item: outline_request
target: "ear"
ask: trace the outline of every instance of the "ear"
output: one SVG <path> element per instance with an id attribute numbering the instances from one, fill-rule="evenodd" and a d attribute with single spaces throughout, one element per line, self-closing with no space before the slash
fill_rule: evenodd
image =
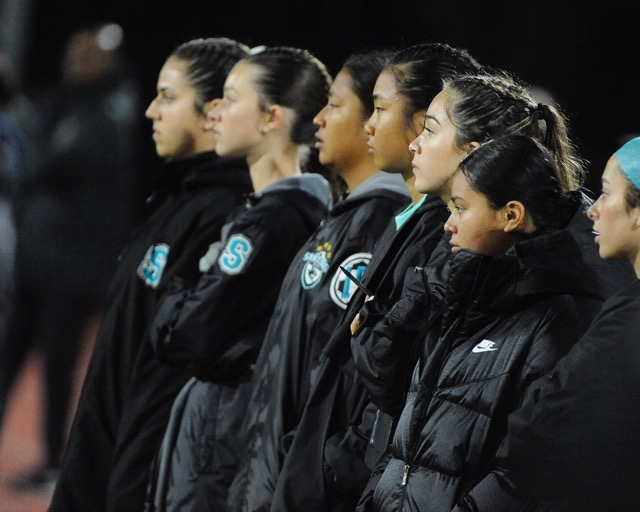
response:
<path id="1" fill-rule="evenodd" d="M 503 219 L 505 223 L 503 228 L 506 233 L 520 233 L 529 234 L 535 231 L 535 226 L 527 213 L 526 209 L 520 201 L 512 200 L 507 203 L 503 208 Z"/>
<path id="2" fill-rule="evenodd" d="M 265 134 L 277 128 L 283 124 L 285 120 L 285 112 L 283 108 L 279 105 L 274 104 L 274 105 L 269 106 L 265 113 L 264 117 L 264 121 L 262 127 L 261 132 Z"/>
<path id="3" fill-rule="evenodd" d="M 632 209 L 632 214 L 635 218 L 634 221 L 636 228 L 640 229 L 640 206 L 637 206 Z"/>
<path id="4" fill-rule="evenodd" d="M 471 153 L 471 152 L 480 147 L 481 144 L 479 142 L 473 141 L 468 143 L 467 143 L 465 147 L 465 150 L 467 154 Z"/>

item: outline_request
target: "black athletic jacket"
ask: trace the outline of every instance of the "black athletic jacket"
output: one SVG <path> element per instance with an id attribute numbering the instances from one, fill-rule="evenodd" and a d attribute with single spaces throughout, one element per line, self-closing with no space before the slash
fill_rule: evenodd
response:
<path id="1" fill-rule="evenodd" d="M 273 500 L 272 510 L 294 512 L 300 510 L 320 512 L 341 510 L 352 511 L 370 475 L 370 470 L 365 463 L 365 452 L 375 418 L 376 409 L 369 400 L 368 392 L 359 379 L 352 360 L 350 323 L 364 302 L 365 293 L 358 291 L 354 295 L 323 351 L 317 379 L 279 476 Z M 371 261 L 364 275 L 363 282 L 376 296 L 375 302 L 381 314 L 399 299 L 407 269 L 425 265 L 432 251 L 442 237 L 444 222 L 448 216 L 446 205 L 437 197 L 430 195 L 405 223 L 398 229 L 393 219 L 376 244 Z"/>
<path id="2" fill-rule="evenodd" d="M 164 170 L 160 184 L 154 195 L 160 205 L 143 225 L 135 231 L 119 257 L 118 267 L 110 284 L 108 298 L 64 458 L 60 477 L 50 507 L 51 512 L 141 511 L 143 507 L 149 467 L 165 428 L 171 406 L 177 394 L 189 377 L 188 370 L 159 363 L 147 338 L 147 328 L 168 282 L 176 275 L 194 284 L 200 273 L 198 263 L 210 244 L 219 238 L 224 220 L 252 188 L 245 162 L 238 160 L 220 159 L 213 153 L 203 153 L 191 158 L 169 162 Z"/>
<path id="3" fill-rule="evenodd" d="M 500 510 L 478 506 L 490 497 L 494 503 L 517 511 L 521 505 L 505 471 L 496 463 L 495 454 L 506 434 L 507 414 L 518 407 L 533 381 L 551 369 L 586 329 L 601 305 L 602 298 L 593 271 L 581 262 L 581 253 L 566 229 L 517 243 L 505 256 L 488 256 L 463 250 L 444 260 L 444 266 L 429 264 L 424 271 L 429 305 L 427 333 L 405 405 L 394 436 L 391 459 L 386 465 L 375 490 L 372 504 L 364 500 L 362 510 L 439 512 L 457 507 L 462 510 Z"/>
<path id="4" fill-rule="evenodd" d="M 228 502 L 230 510 L 256 510 L 270 505 L 276 479 L 293 432 L 300 418 L 318 362 L 319 355 L 356 288 L 339 269 L 340 264 L 360 278 L 369 263 L 375 242 L 392 217 L 408 199 L 405 186 L 400 176 L 379 173 L 363 183 L 344 200 L 338 203 L 295 258 L 286 275 L 264 343 L 256 364 L 256 370 L 252 380 L 251 398 L 243 430 L 243 438 L 247 448 L 230 492 Z"/>
<path id="5" fill-rule="evenodd" d="M 157 462 L 157 469 L 152 476 L 148 510 L 194 512 L 224 509 L 227 491 L 240 451 L 237 433 L 245 412 L 247 384 L 272 313 L 283 278 L 293 257 L 326 215 L 331 201 L 331 192 L 327 181 L 317 174 L 305 174 L 278 181 L 259 194 L 250 195 L 245 205 L 236 211 L 222 229 L 223 239 L 211 246 L 201 261 L 204 272 L 195 288 L 186 289 L 179 283 L 173 283 L 173 290 L 166 294 L 150 329 L 150 339 L 161 359 L 188 367 L 196 377 L 189 381 L 174 404 L 169 424 Z"/>
<path id="6" fill-rule="evenodd" d="M 561 500 L 562 503 L 548 503 L 536 510 L 587 512 L 611 510 L 626 511 L 640 510 L 640 318 L 640 281 L 636 280 L 607 301 L 587 332 L 549 374 L 535 382 L 523 406 L 510 416 L 507 440 L 499 456 L 501 463 L 509 470 L 516 487 L 530 497 L 545 500 Z M 483 504 L 478 510 L 499 510 L 494 500 Z"/>

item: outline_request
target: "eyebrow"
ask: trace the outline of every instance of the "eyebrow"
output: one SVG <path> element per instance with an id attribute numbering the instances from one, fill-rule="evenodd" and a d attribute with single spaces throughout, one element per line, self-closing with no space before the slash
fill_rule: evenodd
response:
<path id="1" fill-rule="evenodd" d="M 425 114 L 425 121 L 428 119 L 432 120 L 440 126 L 441 124 L 435 116 L 427 114 Z"/>

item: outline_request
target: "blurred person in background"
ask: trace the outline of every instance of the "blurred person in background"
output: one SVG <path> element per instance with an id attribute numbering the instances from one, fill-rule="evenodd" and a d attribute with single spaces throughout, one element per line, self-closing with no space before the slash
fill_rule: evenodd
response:
<path id="1" fill-rule="evenodd" d="M 0 49 L 0 241 L 0 339 L 4 338 L 13 298 L 14 272 L 14 264 L 16 241 L 14 210 L 14 202 L 17 185 L 17 179 L 24 161 L 24 138 L 19 125 L 14 107 L 15 100 L 19 95 L 19 88 L 11 67 L 8 57 Z M 5 406 L 1 403 L 0 410 Z"/>
<path id="2" fill-rule="evenodd" d="M 135 139 L 140 107 L 137 85 L 126 64 L 123 53 L 123 30 L 114 23 L 80 28 L 68 38 L 61 64 L 61 79 L 33 98 L 36 117 L 29 120 L 34 129 L 29 141 L 38 154 L 36 163 L 21 173 L 19 194 L 16 200 L 17 250 L 14 304 L 6 335 L 0 342 L 0 419 L 12 387 L 30 349 L 36 345 L 43 356 L 45 389 L 45 458 L 41 466 L 12 482 L 17 489 L 26 490 L 50 487 L 56 478 L 66 438 L 66 429 L 76 358 L 87 321 L 101 310 L 105 298 L 106 284 L 116 262 L 117 253 L 133 223 L 137 157 Z"/>

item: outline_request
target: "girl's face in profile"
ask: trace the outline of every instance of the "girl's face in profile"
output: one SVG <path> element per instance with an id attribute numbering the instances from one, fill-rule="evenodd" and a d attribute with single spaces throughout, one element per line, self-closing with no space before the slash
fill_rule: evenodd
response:
<path id="1" fill-rule="evenodd" d="M 444 227 L 445 231 L 451 233 L 452 252 L 456 253 L 461 249 L 468 249 L 479 253 L 492 255 L 503 254 L 513 245 L 514 239 L 505 231 L 506 221 L 504 209 L 496 210 L 492 208 L 486 197 L 471 188 L 467 179 L 462 172 L 455 172 L 451 181 L 451 199 L 449 203 L 451 214 Z"/>
<path id="2" fill-rule="evenodd" d="M 210 111 L 209 116 L 214 122 L 213 132 L 216 138 L 216 151 L 222 156 L 241 157 L 250 158 L 264 138 L 263 133 L 263 124 L 265 120 L 265 113 L 260 107 L 258 90 L 255 85 L 255 79 L 259 70 L 259 66 L 241 61 L 231 69 L 225 82 L 223 99 Z"/>
<path id="3" fill-rule="evenodd" d="M 599 246 L 599 255 L 605 259 L 626 259 L 634 264 L 640 255 L 640 208 L 629 209 L 625 200 L 625 196 L 629 182 L 620 170 L 617 158 L 613 156 L 609 159 L 602 177 L 602 193 L 590 208 L 587 215 L 595 222 L 593 228 L 596 233 L 595 241 Z"/>
<path id="4" fill-rule="evenodd" d="M 450 99 L 450 92 L 445 89 L 436 96 L 430 105 L 424 119 L 424 128 L 422 132 L 409 146 L 414 155 L 412 161 L 413 171 L 416 177 L 415 185 L 418 192 L 437 195 L 448 202 L 450 192 L 450 180 L 459 164 L 467 154 L 455 144 L 457 131 L 447 115 L 446 106 Z"/>
<path id="5" fill-rule="evenodd" d="M 373 95 L 374 111 L 364 127 L 369 135 L 368 144 L 374 156 L 374 161 L 377 168 L 387 172 L 401 173 L 407 177 L 411 176 L 411 154 L 407 147 L 408 143 L 414 138 L 420 129 L 424 111 L 419 112 L 413 115 L 412 121 L 409 126 L 405 118 L 406 97 L 398 93 L 396 89 L 396 80 L 391 70 L 385 69 L 379 76 L 374 87 Z"/>
<path id="6" fill-rule="evenodd" d="M 179 158 L 185 158 L 201 152 L 215 149 L 215 140 L 212 132 L 205 127 L 207 119 L 205 114 L 196 109 L 197 97 L 196 91 L 186 78 L 187 66 L 184 61 L 173 57 L 168 59 L 160 71 L 157 83 L 157 95 L 151 102 L 144 115 L 153 121 L 153 139 L 155 143 L 157 154 L 162 157 Z"/>
<path id="7" fill-rule="evenodd" d="M 364 127 L 362 104 L 359 98 L 353 91 L 353 82 L 350 72 L 346 69 L 342 69 L 337 75 L 331 86 L 327 105 L 314 117 L 314 123 L 319 127 L 316 133 L 316 146 L 319 150 L 319 158 L 321 163 L 332 169 L 339 174 L 343 174 L 368 156 L 367 136 Z"/>

